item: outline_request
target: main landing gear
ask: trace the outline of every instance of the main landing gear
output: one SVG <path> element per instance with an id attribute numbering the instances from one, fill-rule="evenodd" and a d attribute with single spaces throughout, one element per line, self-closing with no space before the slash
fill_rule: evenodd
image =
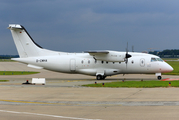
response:
<path id="1" fill-rule="evenodd" d="M 104 80 L 106 77 L 107 76 L 101 75 L 97 75 L 96 78 L 98 80 Z"/>

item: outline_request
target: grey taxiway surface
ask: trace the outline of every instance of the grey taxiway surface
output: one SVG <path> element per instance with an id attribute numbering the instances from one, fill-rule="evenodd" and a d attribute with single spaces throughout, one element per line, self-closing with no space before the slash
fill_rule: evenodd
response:
<path id="1" fill-rule="evenodd" d="M 174 120 L 179 118 L 179 88 L 174 88 L 170 87 L 166 88 L 90 88 L 80 86 L 83 84 L 93 83 L 96 81 L 94 77 L 82 75 L 78 75 L 58 73 L 45 70 L 39 70 L 26 67 L 26 65 L 16 62 L 0 62 L 0 71 L 40 71 L 40 74 L 28 75 L 12 75 L 14 76 L 1 75 L 0 79 L 6 79 L 10 82 L 0 82 L 0 120 L 16 120 L 14 119 L 22 120 L 40 119 L 47 120 L 55 120 L 59 119 L 64 120 L 83 120 L 88 119 L 92 120 L 96 119 L 105 120 L 121 120 L 119 119 L 128 120 L 144 120 L 142 119 L 149 120 L 169 120 L 167 119 Z M 116 76 L 109 77 L 105 80 L 96 82 L 101 82 L 120 81 L 124 79 L 129 80 L 156 80 L 156 75 L 118 75 Z M 31 82 L 31 78 L 46 78 L 46 85 L 22 85 L 27 79 Z M 178 76 L 163 76 L 163 78 L 178 78 Z"/>

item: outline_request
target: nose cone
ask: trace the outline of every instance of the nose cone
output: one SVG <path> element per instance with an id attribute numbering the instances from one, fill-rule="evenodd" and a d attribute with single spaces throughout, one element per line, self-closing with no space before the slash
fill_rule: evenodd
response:
<path id="1" fill-rule="evenodd" d="M 173 67 L 172 67 L 167 63 L 165 61 L 161 68 L 162 72 L 164 72 L 164 73 L 173 71 Z"/>

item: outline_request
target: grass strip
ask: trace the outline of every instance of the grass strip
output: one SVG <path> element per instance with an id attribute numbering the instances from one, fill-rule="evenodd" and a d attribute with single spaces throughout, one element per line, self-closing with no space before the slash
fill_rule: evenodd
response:
<path id="1" fill-rule="evenodd" d="M 0 80 L 0 82 L 8 82 L 10 80 Z"/>
<path id="2" fill-rule="evenodd" d="M 155 80 L 151 81 L 127 81 L 121 82 L 123 81 L 116 82 L 104 83 L 104 86 L 103 83 L 92 84 L 84 85 L 82 86 L 91 87 L 106 87 L 117 88 L 121 87 L 134 88 L 148 88 L 163 87 L 179 87 L 179 81 L 153 81 Z M 169 82 L 172 84 L 170 85 L 169 86 Z"/>
<path id="3" fill-rule="evenodd" d="M 0 59 L 0 62 L 16 62 L 16 61 L 9 59 Z"/>
<path id="4" fill-rule="evenodd" d="M 36 74 L 41 72 L 37 72 L 27 71 L 0 71 L 0 75 L 23 75 Z"/>

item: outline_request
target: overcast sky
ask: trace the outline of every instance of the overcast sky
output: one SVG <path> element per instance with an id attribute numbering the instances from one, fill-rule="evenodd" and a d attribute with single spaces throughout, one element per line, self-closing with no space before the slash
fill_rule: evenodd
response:
<path id="1" fill-rule="evenodd" d="M 132 46 L 134 46 L 134 51 L 149 51 L 149 48 L 154 48 L 155 50 L 174 49 L 179 49 L 179 0 L 1 0 L 0 3 L 0 54 L 10 54 L 14 55 L 18 54 L 9 29 L 7 29 L 9 24 L 20 24 L 24 26 L 31 36 L 38 44 L 44 48 L 57 51 L 74 52 L 80 52 L 88 50 L 108 50 L 125 51 L 128 41 L 130 51 L 132 50 Z"/>

